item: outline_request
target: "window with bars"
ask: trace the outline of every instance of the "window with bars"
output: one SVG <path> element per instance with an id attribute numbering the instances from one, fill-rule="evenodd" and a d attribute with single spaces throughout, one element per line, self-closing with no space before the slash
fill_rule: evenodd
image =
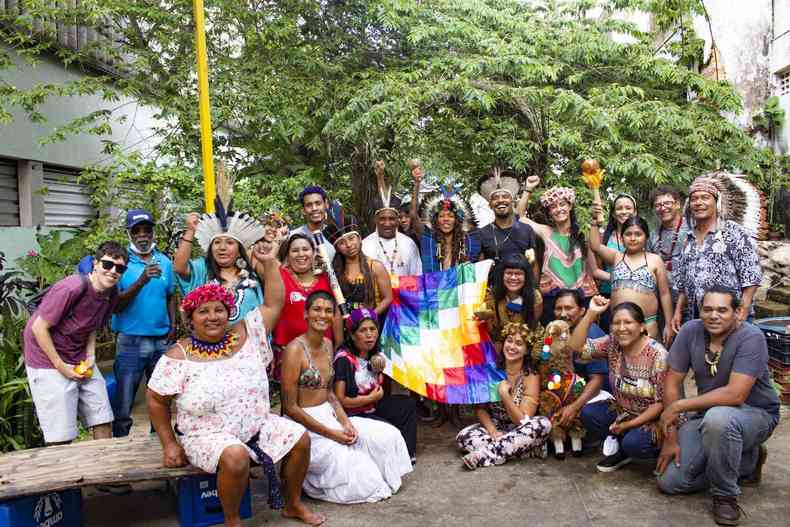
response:
<path id="1" fill-rule="evenodd" d="M 790 95 L 790 68 L 786 68 L 786 69 L 778 73 L 779 81 L 779 95 Z"/>

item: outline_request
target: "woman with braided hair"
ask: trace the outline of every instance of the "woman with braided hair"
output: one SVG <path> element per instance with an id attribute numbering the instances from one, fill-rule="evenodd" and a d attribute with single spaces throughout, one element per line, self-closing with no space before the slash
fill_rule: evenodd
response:
<path id="1" fill-rule="evenodd" d="M 564 289 L 579 289 L 587 300 L 598 293 L 593 276 L 597 266 L 594 255 L 588 248 L 584 237 L 577 222 L 574 207 L 576 195 L 572 188 L 564 187 L 552 187 L 543 193 L 540 202 L 553 222 L 553 226 L 536 223 L 525 214 L 530 194 L 540 183 L 538 176 L 529 176 L 526 181 L 525 191 L 519 203 L 520 221 L 531 226 L 544 243 L 545 247 L 539 285 L 543 300 L 543 308 L 541 322 L 545 325 L 554 319 L 554 303 L 558 292 Z"/>
<path id="2" fill-rule="evenodd" d="M 546 440 L 551 429 L 551 422 L 547 417 L 535 415 L 539 406 L 540 376 L 531 366 L 529 356 L 533 348 L 543 346 L 543 328 L 534 329 L 523 323 L 507 323 L 502 331 L 502 353 L 498 355 L 498 366 L 505 371 L 506 377 L 497 387 L 501 401 L 477 406 L 476 412 L 479 422 L 463 429 L 457 434 L 456 441 L 459 448 L 467 452 L 463 457 L 464 465 L 471 470 L 485 466 L 501 465 L 510 459 L 529 457 L 546 457 Z"/>

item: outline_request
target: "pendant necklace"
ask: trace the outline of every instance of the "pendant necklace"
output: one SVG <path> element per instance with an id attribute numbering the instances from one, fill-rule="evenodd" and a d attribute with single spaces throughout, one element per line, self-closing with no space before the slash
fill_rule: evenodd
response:
<path id="1" fill-rule="evenodd" d="M 722 341 L 720 349 L 716 352 L 712 351 L 710 345 L 711 337 L 707 330 L 704 330 L 705 347 L 704 352 L 704 357 L 705 361 L 708 366 L 710 377 L 716 377 L 718 370 L 718 365 L 721 355 L 725 348 L 727 340 L 737 328 L 738 324 L 734 328 L 732 328 Z"/>

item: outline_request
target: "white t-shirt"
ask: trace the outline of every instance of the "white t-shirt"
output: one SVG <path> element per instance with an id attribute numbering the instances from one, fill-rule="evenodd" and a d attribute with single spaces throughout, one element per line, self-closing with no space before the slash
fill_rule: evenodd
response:
<path id="1" fill-rule="evenodd" d="M 417 246 L 412 239 L 401 232 L 397 232 L 395 238 L 389 239 L 380 238 L 376 231 L 365 238 L 362 243 L 362 249 L 364 256 L 380 261 L 389 273 L 399 276 L 418 275 L 422 274 L 422 264 Z"/>

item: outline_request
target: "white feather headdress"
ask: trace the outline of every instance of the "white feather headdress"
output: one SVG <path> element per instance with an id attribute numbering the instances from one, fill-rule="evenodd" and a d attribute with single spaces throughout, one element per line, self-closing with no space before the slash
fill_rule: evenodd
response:
<path id="1" fill-rule="evenodd" d="M 481 177 L 478 181 L 478 192 L 486 201 L 490 201 L 490 197 L 493 192 L 503 190 L 509 192 L 514 199 L 519 193 L 521 184 L 514 172 L 501 170 L 499 167 L 495 167 L 492 172 Z"/>
<path id="2" fill-rule="evenodd" d="M 231 212 L 233 182 L 235 178 L 231 175 L 227 175 L 224 169 L 224 164 L 220 164 L 220 168 L 217 177 L 217 196 L 215 200 L 215 213 L 202 215 L 195 232 L 195 237 L 202 249 L 208 252 L 214 239 L 220 236 L 226 236 L 234 239 L 247 249 L 264 236 L 265 229 L 258 221 L 246 214 Z"/>

